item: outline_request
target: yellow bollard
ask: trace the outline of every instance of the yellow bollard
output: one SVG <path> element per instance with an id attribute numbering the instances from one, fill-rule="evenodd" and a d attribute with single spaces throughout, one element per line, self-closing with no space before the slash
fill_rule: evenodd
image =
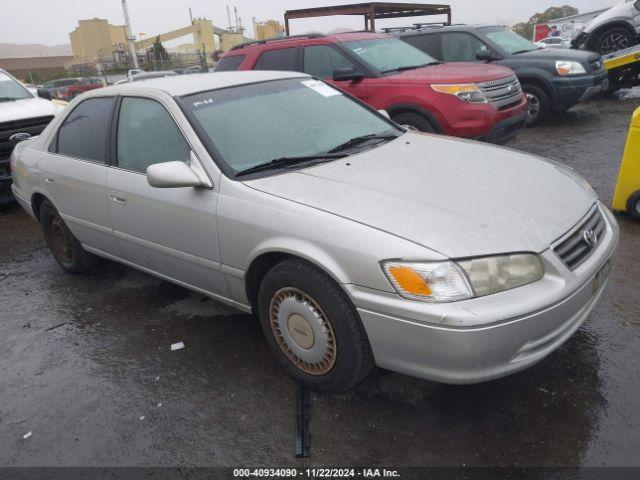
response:
<path id="1" fill-rule="evenodd" d="M 613 206 L 613 210 L 627 213 L 628 215 L 636 220 L 640 221 L 640 108 L 638 108 L 633 115 L 620 170 L 614 196 Z"/>

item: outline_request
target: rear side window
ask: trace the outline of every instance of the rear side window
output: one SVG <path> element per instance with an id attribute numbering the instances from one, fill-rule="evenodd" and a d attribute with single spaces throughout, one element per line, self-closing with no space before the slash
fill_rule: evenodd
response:
<path id="1" fill-rule="evenodd" d="M 232 56 L 228 56 L 221 58 L 215 68 L 215 72 L 232 71 L 236 71 L 244 60 L 246 56 L 242 55 L 236 55 Z"/>
<path id="2" fill-rule="evenodd" d="M 454 32 L 442 34 L 442 60 L 446 62 L 458 62 L 477 61 L 476 54 L 480 51 L 487 49 L 488 47 L 476 37 L 468 33 Z"/>
<path id="3" fill-rule="evenodd" d="M 267 70 L 290 71 L 297 71 L 297 59 L 298 49 L 295 47 L 283 49 L 264 51 L 255 65 L 254 70 Z"/>
<path id="4" fill-rule="evenodd" d="M 107 140 L 109 125 L 111 120 L 115 99 L 114 97 L 86 99 L 76 107 L 67 117 L 58 131 L 56 152 L 71 157 L 84 159 L 106 164 L 107 158 Z"/>
<path id="5" fill-rule="evenodd" d="M 441 59 L 441 57 L 438 46 L 438 34 L 430 34 L 426 35 L 415 35 L 403 37 L 402 36 L 402 40 L 435 58 Z"/>
<path id="6" fill-rule="evenodd" d="M 190 158 L 190 148 L 172 117 L 162 105 L 154 100 L 142 98 L 124 97 L 121 104 L 118 124 L 117 143 L 117 163 L 120 167 L 139 172 L 144 174 L 149 166 L 158 163 L 173 161 L 181 161 L 188 162 Z"/>

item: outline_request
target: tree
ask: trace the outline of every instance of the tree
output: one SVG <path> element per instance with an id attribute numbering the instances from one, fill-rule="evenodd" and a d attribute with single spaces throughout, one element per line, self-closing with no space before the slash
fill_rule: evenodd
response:
<path id="1" fill-rule="evenodd" d="M 536 23 L 547 23 L 556 19 L 578 14 L 579 10 L 577 8 L 567 5 L 560 7 L 552 7 L 541 13 L 534 14 L 527 22 L 518 23 L 512 27 L 513 31 L 528 39 L 533 38 L 534 29 Z"/>
<path id="2" fill-rule="evenodd" d="M 147 53 L 147 57 L 152 65 L 156 65 L 159 64 L 163 65 L 170 62 L 170 55 L 162 44 L 158 35 L 155 41 Z"/>

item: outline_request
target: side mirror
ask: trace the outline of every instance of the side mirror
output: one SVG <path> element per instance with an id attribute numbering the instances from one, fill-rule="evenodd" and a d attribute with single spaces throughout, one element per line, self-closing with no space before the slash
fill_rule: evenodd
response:
<path id="1" fill-rule="evenodd" d="M 40 88 L 42 89 L 37 89 L 37 93 L 38 97 L 48 100 L 52 100 L 52 96 L 50 92 L 47 90 Z"/>
<path id="2" fill-rule="evenodd" d="M 476 59 L 480 61 L 484 61 L 489 62 L 502 59 L 502 57 L 498 54 L 489 49 L 484 49 L 477 52 L 476 53 Z"/>
<path id="3" fill-rule="evenodd" d="M 337 69 L 333 71 L 333 77 L 332 77 L 334 81 L 355 81 L 363 79 L 365 76 L 363 72 L 357 71 L 355 68 L 349 67 L 347 68 L 343 68 Z"/>
<path id="4" fill-rule="evenodd" d="M 9 137 L 9 141 L 13 144 L 17 144 L 21 142 L 31 138 L 31 134 L 26 132 L 20 132 L 14 134 Z"/>
<path id="5" fill-rule="evenodd" d="M 201 178 L 199 174 L 186 163 L 182 161 L 172 161 L 152 165 L 147 168 L 146 172 L 148 184 L 152 187 L 157 188 L 175 188 L 198 187 L 210 187 Z"/>
<path id="6" fill-rule="evenodd" d="M 388 119 L 392 119 L 387 111 L 387 110 L 381 109 L 382 110 L 377 110 L 379 114 L 383 116 Z"/>

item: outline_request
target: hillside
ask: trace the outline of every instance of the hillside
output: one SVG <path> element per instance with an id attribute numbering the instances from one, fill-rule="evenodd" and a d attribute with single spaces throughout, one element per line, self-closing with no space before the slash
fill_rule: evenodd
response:
<path id="1" fill-rule="evenodd" d="M 72 54 L 71 47 L 69 44 L 49 46 L 38 44 L 22 44 L 0 43 L 0 58 L 18 58 L 27 57 L 50 56 L 59 56 L 70 55 Z"/>

